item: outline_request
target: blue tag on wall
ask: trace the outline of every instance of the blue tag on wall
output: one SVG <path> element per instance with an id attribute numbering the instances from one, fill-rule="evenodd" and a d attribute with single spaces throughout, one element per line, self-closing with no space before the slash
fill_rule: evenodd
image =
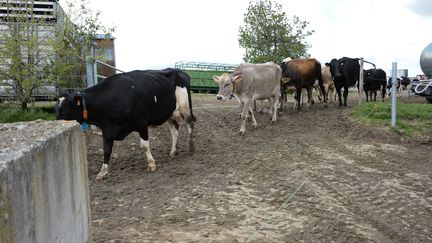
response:
<path id="1" fill-rule="evenodd" d="M 86 122 L 83 122 L 81 125 L 83 131 L 87 131 L 88 130 L 88 126 Z"/>

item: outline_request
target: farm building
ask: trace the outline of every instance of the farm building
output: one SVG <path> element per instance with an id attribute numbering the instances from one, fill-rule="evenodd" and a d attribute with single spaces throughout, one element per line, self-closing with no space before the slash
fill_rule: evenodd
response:
<path id="1" fill-rule="evenodd" d="M 191 90 L 197 92 L 215 92 L 218 90 L 218 86 L 213 79 L 213 75 L 220 75 L 223 73 L 230 73 L 234 71 L 238 64 L 223 64 L 219 63 L 199 62 L 186 62 L 183 61 L 175 63 L 175 68 L 178 68 L 186 72 L 191 78 Z"/>
<path id="2" fill-rule="evenodd" d="M 112 35 L 96 34 L 95 39 L 96 47 L 95 45 L 95 50 L 97 54 L 97 58 L 102 58 L 103 61 L 111 66 L 115 67 L 116 66 L 115 59 L 115 53 L 114 42 L 115 38 Z M 112 76 L 116 74 L 116 70 L 114 68 L 104 65 L 99 64 L 98 66 L 97 64 L 97 74 L 102 76 L 104 77 L 108 77 Z"/>
<path id="3" fill-rule="evenodd" d="M 54 50 L 49 44 L 49 40 L 54 38 L 58 28 L 63 28 L 66 24 L 65 14 L 57 0 L 37 1 L 14 1 L 0 0 L 0 19 L 2 20 L 0 23 L 0 44 L 5 45 L 7 37 L 14 35 L 16 39 L 24 35 L 23 32 L 36 36 L 38 39 L 38 50 L 33 56 L 34 61 L 43 65 L 54 55 L 55 55 Z M 23 59 L 25 59 L 25 51 L 22 50 Z"/>

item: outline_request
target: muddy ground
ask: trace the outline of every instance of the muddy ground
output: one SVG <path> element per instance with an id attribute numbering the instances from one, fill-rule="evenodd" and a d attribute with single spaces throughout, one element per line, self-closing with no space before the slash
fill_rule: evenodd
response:
<path id="1" fill-rule="evenodd" d="M 271 125 L 268 114 L 257 114 L 258 127 L 253 131 L 249 123 L 245 136 L 239 135 L 240 121 L 235 101 L 217 103 L 214 95 L 194 95 L 193 100 L 197 120 L 195 134 L 195 154 L 187 153 L 186 128 L 182 125 L 179 140 L 180 151 L 177 157 L 169 158 L 171 137 L 166 126 L 151 130 L 150 147 L 159 169 L 154 173 L 148 173 L 145 155 L 139 147 L 139 137 L 135 132 L 121 142 L 115 144 L 108 178 L 101 181 L 94 180 L 103 160 L 101 136 L 94 134 L 87 134 L 93 240 L 97 242 L 432 242 L 432 174 L 431 143 L 418 139 L 406 139 L 385 129 L 362 125 L 348 118 L 349 109 L 339 109 L 331 104 L 327 109 L 318 104 L 300 113 L 287 108 L 275 124 Z M 407 103 L 416 100 L 424 102 L 423 98 L 406 98 Z M 358 103 L 352 99 L 348 102 L 352 106 Z"/>

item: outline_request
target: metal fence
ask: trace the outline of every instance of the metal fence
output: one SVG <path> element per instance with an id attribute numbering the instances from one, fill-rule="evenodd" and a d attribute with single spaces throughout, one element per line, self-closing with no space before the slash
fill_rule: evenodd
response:
<path id="1" fill-rule="evenodd" d="M 234 71 L 239 64 L 223 64 L 219 63 L 199 62 L 187 62 L 181 61 L 176 63 L 175 64 L 175 68 L 178 68 L 186 72 L 191 78 L 191 90 L 197 92 L 204 91 L 208 92 L 217 91 L 218 87 L 217 83 L 213 79 L 213 75 L 220 75 L 224 73 L 230 73 Z"/>

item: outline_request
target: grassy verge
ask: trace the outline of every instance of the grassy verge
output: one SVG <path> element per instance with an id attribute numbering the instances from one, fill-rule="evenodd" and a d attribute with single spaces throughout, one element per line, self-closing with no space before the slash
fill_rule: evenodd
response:
<path id="1" fill-rule="evenodd" d="M 23 121 L 31 121 L 39 119 L 46 120 L 55 120 L 55 116 L 54 105 L 50 103 L 41 104 L 35 105 L 30 105 L 28 110 L 22 111 L 19 106 L 13 103 L 9 103 L 5 104 L 0 104 L 0 123 L 9 123 Z"/>
<path id="2" fill-rule="evenodd" d="M 428 104 L 402 103 L 397 104 L 396 118 L 397 116 L 396 127 L 392 129 L 402 135 L 409 136 L 415 136 L 419 135 L 423 137 L 432 137 L 432 105 Z M 387 102 L 379 102 L 373 103 L 371 102 L 367 103 L 365 102 L 355 107 L 351 113 L 352 117 L 366 124 L 385 126 L 391 128 L 391 103 Z"/>

